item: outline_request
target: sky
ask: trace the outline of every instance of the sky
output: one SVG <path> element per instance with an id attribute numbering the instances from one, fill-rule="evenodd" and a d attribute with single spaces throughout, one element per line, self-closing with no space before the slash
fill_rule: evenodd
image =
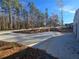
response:
<path id="1" fill-rule="evenodd" d="M 21 0 L 20 2 L 22 3 L 25 8 L 28 8 L 26 7 L 27 1 L 31 1 L 34 2 L 35 6 L 42 12 L 44 13 L 46 8 L 48 8 L 48 13 L 50 17 L 53 13 L 59 14 L 58 15 L 60 18 L 60 8 L 59 8 L 57 3 L 56 0 Z M 63 17 L 64 23 L 72 23 L 74 18 L 75 12 L 79 7 L 78 4 L 79 4 L 79 0 L 62 0 L 63 5 L 64 5 L 62 9 L 63 11 Z"/>

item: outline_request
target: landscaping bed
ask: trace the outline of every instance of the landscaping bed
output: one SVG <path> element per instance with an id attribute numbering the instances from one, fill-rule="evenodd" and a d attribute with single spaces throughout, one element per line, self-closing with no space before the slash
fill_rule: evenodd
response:
<path id="1" fill-rule="evenodd" d="M 0 59 L 2 59 L 6 57 L 15 53 L 23 49 L 24 49 L 24 45 L 14 42 L 8 42 L 0 41 Z"/>
<path id="2" fill-rule="evenodd" d="M 57 58 L 52 56 L 46 52 L 46 51 L 34 48 L 30 47 L 26 47 L 23 45 L 18 43 L 12 42 L 8 42 L 0 41 L 0 59 L 59 59 Z"/>
<path id="3" fill-rule="evenodd" d="M 45 29 L 40 29 L 42 30 L 38 29 L 33 29 L 31 30 L 25 30 L 15 31 L 12 33 L 24 33 L 27 34 L 25 33 L 29 34 L 36 33 L 47 32 L 51 30 Z"/>
<path id="4" fill-rule="evenodd" d="M 46 53 L 46 51 L 37 49 L 35 48 L 34 48 L 29 47 L 19 52 L 5 58 L 3 59 L 57 59 L 59 58 L 54 57 L 49 54 Z"/>

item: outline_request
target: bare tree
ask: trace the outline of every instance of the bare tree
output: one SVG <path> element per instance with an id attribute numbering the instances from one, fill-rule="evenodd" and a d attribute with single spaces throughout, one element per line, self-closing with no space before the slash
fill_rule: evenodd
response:
<path id="1" fill-rule="evenodd" d="M 51 18 L 50 16 L 51 24 L 54 28 L 55 27 L 59 25 L 59 21 L 58 16 L 57 14 L 52 14 Z"/>

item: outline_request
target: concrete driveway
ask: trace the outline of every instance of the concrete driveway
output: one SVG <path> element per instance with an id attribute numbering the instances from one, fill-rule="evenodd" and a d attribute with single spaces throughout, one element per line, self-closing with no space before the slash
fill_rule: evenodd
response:
<path id="1" fill-rule="evenodd" d="M 73 33 L 65 33 L 64 35 L 53 37 L 47 40 L 33 46 L 35 48 L 37 48 L 45 50 L 50 54 L 54 56 L 59 58 L 60 59 L 79 59 L 79 41 L 77 41 L 76 42 L 75 37 Z"/>
<path id="2" fill-rule="evenodd" d="M 63 33 L 55 32 L 46 32 L 40 33 L 30 34 L 26 34 L 16 33 L 12 33 L 12 31 L 4 31 L 0 32 L 0 40 L 4 41 L 15 42 L 21 43 L 25 45 L 33 45 L 39 43 L 39 42 L 47 40 L 47 39 L 52 37 L 61 36 L 62 34 Z"/>

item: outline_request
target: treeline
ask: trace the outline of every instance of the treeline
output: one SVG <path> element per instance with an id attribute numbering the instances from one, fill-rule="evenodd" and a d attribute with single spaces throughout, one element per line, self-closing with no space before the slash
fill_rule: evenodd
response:
<path id="1" fill-rule="evenodd" d="M 0 30 L 6 30 L 19 29 L 23 29 L 32 28 L 39 27 L 48 26 L 46 25 L 51 23 L 48 23 L 48 18 L 49 20 L 48 15 L 48 10 L 46 7 L 45 12 L 46 13 L 42 13 L 39 9 L 37 9 L 33 2 L 27 2 L 28 4 L 27 3 L 27 8 L 23 8 L 25 7 L 23 6 L 22 5 L 19 1 L 20 0 L 0 0 L 0 8 L 1 6 L 0 11 Z"/>

